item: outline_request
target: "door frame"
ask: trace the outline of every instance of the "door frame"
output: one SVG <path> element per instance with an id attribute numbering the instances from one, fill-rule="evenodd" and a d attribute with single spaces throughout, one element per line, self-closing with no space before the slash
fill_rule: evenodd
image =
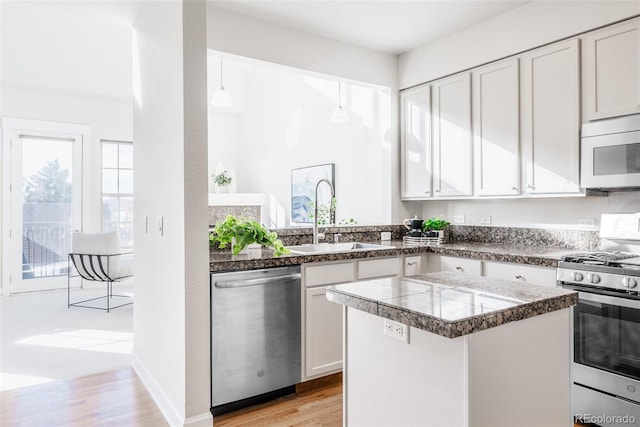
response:
<path id="1" fill-rule="evenodd" d="M 79 194 L 80 202 L 76 213 L 79 217 L 80 230 L 83 224 L 85 176 L 84 159 L 85 151 L 84 143 L 90 141 L 90 126 L 78 124 L 3 117 L 2 122 L 2 147 L 1 151 L 2 165 L 1 189 L 2 197 L 2 225 L 1 229 L 2 243 L 1 262 L 0 295 L 8 295 L 22 291 L 15 289 L 16 281 L 11 282 L 12 264 L 15 254 L 11 252 L 16 234 L 11 232 L 13 212 L 11 188 L 13 169 L 11 164 L 12 156 L 12 137 L 17 133 L 21 133 L 36 136 L 49 136 L 78 139 L 80 143 L 79 156 L 74 161 L 74 166 L 78 168 L 78 175 L 81 181 Z"/>

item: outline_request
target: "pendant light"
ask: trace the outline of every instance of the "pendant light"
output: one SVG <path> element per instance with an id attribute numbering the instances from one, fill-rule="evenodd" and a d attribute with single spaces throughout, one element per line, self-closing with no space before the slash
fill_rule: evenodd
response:
<path id="1" fill-rule="evenodd" d="M 221 57 L 220 62 L 220 87 L 216 90 L 211 99 L 211 105 L 218 107 L 228 108 L 234 106 L 234 102 L 228 92 L 224 89 L 223 82 L 223 61 Z"/>
<path id="2" fill-rule="evenodd" d="M 342 83 L 338 82 L 338 106 L 334 110 L 329 121 L 337 123 L 340 122 L 346 122 L 350 120 L 348 114 L 341 104 L 341 84 Z"/>

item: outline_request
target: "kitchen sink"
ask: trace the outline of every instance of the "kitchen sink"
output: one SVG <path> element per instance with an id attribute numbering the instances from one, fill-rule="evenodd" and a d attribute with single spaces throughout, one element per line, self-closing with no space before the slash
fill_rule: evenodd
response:
<path id="1" fill-rule="evenodd" d="M 346 252 L 356 251 L 375 250 L 394 249 L 393 246 L 369 243 L 351 242 L 344 242 L 342 243 L 324 243 L 287 246 L 292 254 L 316 254 L 323 253 Z"/>

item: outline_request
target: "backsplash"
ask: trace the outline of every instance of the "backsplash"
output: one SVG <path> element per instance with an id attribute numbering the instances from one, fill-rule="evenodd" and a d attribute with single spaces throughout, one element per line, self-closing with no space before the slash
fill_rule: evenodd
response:
<path id="1" fill-rule="evenodd" d="M 475 242 L 532 246 L 543 246 L 563 248 L 572 248 L 584 250 L 592 250 L 598 248 L 600 240 L 597 230 L 575 230 L 530 228 L 510 227 L 476 226 L 449 225 L 449 242 Z"/>
<path id="2" fill-rule="evenodd" d="M 583 250 L 592 250 L 598 248 L 600 240 L 597 230 L 578 230 L 511 227 L 451 225 L 446 230 L 445 238 L 452 243 L 456 242 L 487 243 L 529 246 L 538 246 L 564 248 Z M 376 225 L 374 226 L 339 226 L 329 227 L 319 226 L 319 232 L 324 233 L 325 237 L 322 242 L 335 242 L 335 234 L 340 234 L 338 241 L 379 242 L 381 232 L 386 231 L 391 233 L 391 241 L 401 241 L 408 231 L 403 225 Z M 312 227 L 293 227 L 274 230 L 285 246 L 307 244 L 312 243 Z M 233 210 L 234 207 L 217 207 L 216 212 L 220 221 L 229 213 L 254 218 L 259 217 L 259 207 L 252 211 L 250 207 L 239 207 L 242 211 Z M 210 209 L 210 224 L 214 225 L 216 221 L 212 221 L 213 216 Z"/>
<path id="3" fill-rule="evenodd" d="M 260 222 L 261 213 L 260 206 L 250 206 L 244 205 L 242 206 L 209 206 L 209 224 L 211 228 L 217 223 L 222 221 L 230 214 L 235 216 L 242 217 Z"/>

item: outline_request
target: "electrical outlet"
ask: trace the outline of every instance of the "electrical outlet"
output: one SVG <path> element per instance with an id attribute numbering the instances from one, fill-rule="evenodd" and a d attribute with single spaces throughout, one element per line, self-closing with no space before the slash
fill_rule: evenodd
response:
<path id="1" fill-rule="evenodd" d="M 460 224 L 464 224 L 465 222 L 465 215 L 454 215 L 453 219 L 453 223 Z"/>
<path id="2" fill-rule="evenodd" d="M 480 224 L 484 224 L 486 225 L 491 224 L 492 221 L 491 216 L 481 216 L 479 222 Z"/>
<path id="3" fill-rule="evenodd" d="M 403 342 L 407 344 L 409 343 L 408 326 L 404 324 L 387 319 L 384 319 L 384 335 L 385 335 Z"/>
<path id="4" fill-rule="evenodd" d="M 387 241 L 391 240 L 391 232 L 381 232 L 381 240 L 383 241 Z"/>
<path id="5" fill-rule="evenodd" d="M 596 219 L 594 218 L 577 218 L 577 223 L 585 228 L 595 228 L 596 224 Z"/>

